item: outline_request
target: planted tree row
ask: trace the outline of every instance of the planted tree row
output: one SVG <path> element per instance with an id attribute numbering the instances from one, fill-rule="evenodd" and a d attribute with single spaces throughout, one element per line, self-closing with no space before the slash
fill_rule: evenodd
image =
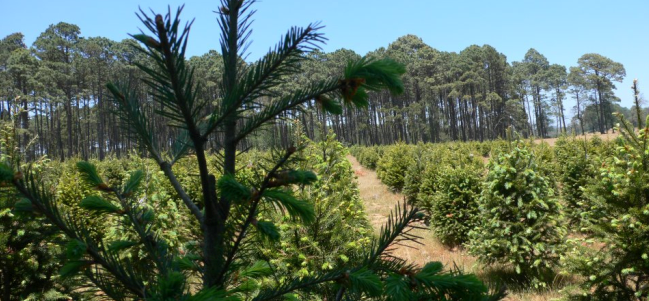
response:
<path id="1" fill-rule="evenodd" d="M 495 141 L 484 143 L 457 143 L 353 147 L 352 152 L 367 168 L 376 168 L 379 178 L 392 189 L 402 191 L 412 203 L 425 209 L 434 235 L 447 246 L 462 246 L 486 265 L 499 264 L 512 268 L 532 285 L 545 286 L 551 283 L 557 273 L 578 275 L 580 290 L 570 292 L 567 297 L 576 300 L 646 300 L 649 295 L 649 260 L 646 253 L 649 246 L 646 231 L 649 224 L 649 191 L 645 179 L 648 175 L 649 126 L 635 132 L 632 125 L 619 113 L 621 135 L 616 141 L 605 142 L 597 138 L 587 141 L 582 138 L 562 137 L 551 147 L 544 143 Z"/>

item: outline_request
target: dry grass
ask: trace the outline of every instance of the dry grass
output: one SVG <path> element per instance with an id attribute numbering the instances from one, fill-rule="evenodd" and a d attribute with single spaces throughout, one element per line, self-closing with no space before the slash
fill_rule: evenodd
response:
<path id="1" fill-rule="evenodd" d="M 419 241 L 424 245 L 413 244 L 409 247 L 397 247 L 394 254 L 411 262 L 421 265 L 431 261 L 439 261 L 448 266 L 456 265 L 465 271 L 470 272 L 489 279 L 500 278 L 507 282 L 512 282 L 510 273 L 505 269 L 486 269 L 476 262 L 476 258 L 467 254 L 465 250 L 458 248 L 450 249 L 442 245 L 438 240 L 434 238 L 432 232 L 428 230 L 417 230 L 413 233 L 423 238 Z M 376 172 L 362 167 L 354 157 L 348 156 L 349 160 L 352 164 L 357 177 L 361 197 L 364 202 L 368 217 L 377 234 L 381 227 L 396 204 L 405 200 L 403 195 L 391 192 L 377 177 Z M 510 295 L 504 300 L 511 301 L 542 301 L 555 300 L 561 296 L 556 288 L 542 291 L 520 287 L 514 288 L 510 285 Z M 561 279 L 556 282 L 566 282 Z"/>
<path id="2" fill-rule="evenodd" d="M 604 134 L 598 133 L 586 133 L 586 139 L 590 140 L 591 138 L 596 136 L 605 141 L 609 141 L 614 139 L 618 137 L 619 135 L 619 130 L 614 133 L 612 131 L 608 131 L 608 132 Z M 556 141 L 559 138 L 546 138 L 544 139 L 535 139 L 535 143 L 545 142 L 549 144 L 549 146 L 554 146 Z M 578 136 L 574 136 L 579 139 L 583 139 L 585 135 L 576 135 Z"/>

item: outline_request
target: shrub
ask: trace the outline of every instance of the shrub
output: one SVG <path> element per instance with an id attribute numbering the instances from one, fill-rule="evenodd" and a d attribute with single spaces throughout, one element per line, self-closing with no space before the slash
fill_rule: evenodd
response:
<path id="1" fill-rule="evenodd" d="M 380 157 L 379 154 L 379 147 L 373 146 L 364 147 L 362 146 L 352 146 L 349 150 L 352 155 L 357 159 L 360 164 L 366 168 L 370 169 L 375 170 L 378 161 Z"/>
<path id="2" fill-rule="evenodd" d="M 306 147 L 299 156 L 303 158 L 300 168 L 313 168 L 319 179 L 309 186 L 302 187 L 296 191 L 295 196 L 311 204 L 315 212 L 314 220 L 307 228 L 290 216 L 285 215 L 280 212 L 269 212 L 265 217 L 266 221 L 281 220 L 278 224 L 280 238 L 263 249 L 263 257 L 269 258 L 270 263 L 277 267 L 279 274 L 283 277 L 304 277 L 318 275 L 351 264 L 359 264 L 363 257 L 364 251 L 371 244 L 372 230 L 367 219 L 357 186 L 354 180 L 355 176 L 350 163 L 345 157 L 347 152 L 341 143 L 335 140 L 335 135 L 330 133 L 324 141 L 316 143 L 306 140 Z M 320 294 L 326 298 L 335 298 L 336 291 L 332 291 L 326 286 L 319 286 Z"/>
<path id="3" fill-rule="evenodd" d="M 557 171 L 559 176 L 558 178 L 561 185 L 561 195 L 564 202 L 565 209 L 565 213 L 569 223 L 575 225 L 582 225 L 582 214 L 586 213 L 587 207 L 584 202 L 583 189 L 595 174 L 592 156 L 587 155 L 587 146 L 584 145 L 585 141 L 574 138 L 561 137 L 556 142 L 554 148 Z"/>
<path id="4" fill-rule="evenodd" d="M 105 236 L 105 231 L 109 229 L 109 224 L 114 223 L 115 218 L 111 216 L 106 217 L 102 220 L 88 214 L 87 211 L 80 207 L 78 202 L 88 196 L 92 195 L 96 192 L 84 183 L 81 173 L 77 170 L 74 164 L 69 161 L 70 163 L 63 162 L 57 164 L 54 173 L 57 178 L 54 186 L 56 195 L 56 200 L 57 204 L 63 212 L 86 226 L 89 232 L 94 238 L 99 239 Z"/>
<path id="5" fill-rule="evenodd" d="M 407 170 L 414 162 L 412 158 L 411 147 L 403 143 L 398 143 L 398 144 L 390 146 L 381 157 L 377 164 L 377 175 L 381 181 L 394 191 L 401 191 L 404 186 L 404 178 Z"/>
<path id="6" fill-rule="evenodd" d="M 360 163 L 367 168 L 374 170 L 376 169 L 378 161 L 380 159 L 378 151 L 376 147 L 367 147 L 365 148 L 364 148 L 361 154 L 362 154 L 361 161 Z"/>
<path id="7" fill-rule="evenodd" d="M 455 246 L 467 242 L 469 231 L 473 230 L 477 224 L 478 206 L 478 199 L 480 194 L 482 181 L 482 168 L 468 165 L 454 167 L 448 166 L 439 169 L 439 176 L 437 177 L 438 189 L 431 195 L 429 208 L 430 222 L 433 230 L 437 238 L 443 243 L 450 246 Z"/>
<path id="8" fill-rule="evenodd" d="M 408 168 L 404 177 L 404 184 L 403 188 L 401 192 L 405 195 L 407 201 L 411 203 L 416 203 L 418 199 L 419 191 L 421 187 L 422 183 L 422 175 L 426 169 L 426 164 L 421 162 L 420 160 L 415 160 L 413 164 Z"/>
<path id="9" fill-rule="evenodd" d="M 554 150 L 547 142 L 543 141 L 537 144 L 531 142 L 528 147 L 534 154 L 535 160 L 537 164 L 538 171 L 545 176 L 546 176 L 549 183 L 554 190 L 557 191 L 557 181 L 555 180 L 560 174 L 560 170 L 555 159 L 555 155 Z"/>
<path id="10" fill-rule="evenodd" d="M 418 187 L 409 188 L 417 193 L 416 204 L 430 213 L 434 202 L 432 197 L 439 190 L 445 188 L 440 186 L 440 177 L 446 168 L 462 168 L 467 167 L 480 169 L 484 168 L 480 157 L 474 155 L 474 149 L 467 144 L 461 143 L 446 143 L 433 145 L 421 159 L 423 163 L 424 167 L 421 172 L 413 173 L 413 178 L 418 179 L 420 183 Z M 409 185 L 415 186 L 415 183 Z"/>
<path id="11" fill-rule="evenodd" d="M 561 247 L 566 232 L 560 205 L 546 176 L 540 173 L 533 154 L 520 144 L 516 144 L 511 152 L 502 154 L 489 162 L 489 171 L 479 201 L 480 223 L 476 229 L 470 233 L 469 252 L 478 257 L 480 261 L 487 264 L 500 263 L 510 263 L 519 274 L 531 277 L 537 285 L 544 285 L 543 275 L 556 264 L 562 251 Z"/>
<path id="12" fill-rule="evenodd" d="M 362 166 L 361 159 L 360 160 L 363 150 L 367 147 L 358 145 L 354 145 L 350 147 L 349 148 L 349 153 L 357 159 Z"/>
<path id="13" fill-rule="evenodd" d="M 567 260 L 568 270 L 583 275 L 586 280 L 583 285 L 584 294 L 571 297 L 577 300 L 646 300 L 649 296 L 649 226 L 649 127 L 645 127 L 636 134 L 630 124 L 620 116 L 622 137 L 618 141 L 614 156 L 606 157 L 599 171 L 583 193 L 594 210 L 598 212 L 598 218 L 592 219 L 592 235 L 591 240 L 600 246 L 587 251 L 591 256 L 584 256 L 583 248 L 575 247 L 571 259 Z"/>
<path id="14" fill-rule="evenodd" d="M 422 177 L 428 166 L 432 164 L 431 160 L 435 161 L 441 159 L 437 155 L 436 149 L 432 148 L 428 145 L 420 143 L 413 148 L 412 155 L 412 162 L 407 169 L 403 180 L 404 184 L 401 192 L 405 195 L 408 202 L 415 203 L 419 206 L 421 206 L 421 204 L 417 202 L 423 179 Z"/>
<path id="15" fill-rule="evenodd" d="M 47 222 L 43 217 L 33 217 L 28 213 L 30 209 L 29 203 L 18 195 L 14 188 L 0 182 L 0 300 L 6 301 L 21 300 L 56 300 L 73 298 L 70 281 L 63 281 L 58 274 L 64 254 L 64 248 L 55 242 L 63 239 L 63 235 L 57 232 L 55 227 Z M 0 120 L 0 164 L 10 162 L 17 165 L 21 165 L 15 134 L 15 120 L 18 116 L 15 112 L 10 121 Z M 48 159 L 44 157 L 31 162 L 27 165 L 32 169 L 40 173 L 48 171 Z M 18 108 L 13 108 L 16 112 L 20 112 Z"/>

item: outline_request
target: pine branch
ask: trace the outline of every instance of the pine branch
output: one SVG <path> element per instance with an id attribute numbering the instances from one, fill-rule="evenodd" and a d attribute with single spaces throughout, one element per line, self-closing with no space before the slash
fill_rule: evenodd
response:
<path id="1" fill-rule="evenodd" d="M 634 130 L 632 125 L 627 121 L 621 113 L 616 112 L 612 114 L 620 119 L 620 124 L 624 127 L 619 129 L 621 134 L 625 139 L 631 143 L 636 147 L 643 147 L 640 143 L 639 139 Z"/>
<path id="2" fill-rule="evenodd" d="M 244 68 L 241 59 L 245 60 L 245 52 L 248 46 L 248 40 L 251 33 L 250 26 L 252 22 L 251 19 L 255 12 L 254 10 L 249 11 L 251 6 L 256 1 L 252 0 L 221 0 L 221 7 L 219 13 L 218 23 L 221 30 L 220 40 L 221 52 L 224 64 L 224 68 L 221 91 L 223 91 L 223 95 L 220 106 L 208 116 L 206 128 L 203 138 L 207 138 L 215 129 L 222 125 L 236 113 L 240 106 L 236 104 L 241 102 L 236 93 L 240 76 L 240 69 Z"/>
<path id="3" fill-rule="evenodd" d="M 391 212 L 387 222 L 381 227 L 379 240 L 374 242 L 371 248 L 373 250 L 366 260 L 367 265 L 372 265 L 378 261 L 382 256 L 389 255 L 389 248 L 396 243 L 399 243 L 403 241 L 412 241 L 416 242 L 418 237 L 407 234 L 410 228 L 414 226 L 413 223 L 423 219 L 423 214 L 415 207 L 409 206 L 403 202 L 403 206 L 399 205 L 395 206 L 395 210 Z"/>
<path id="4" fill-rule="evenodd" d="M 159 152 L 156 147 L 156 142 L 149 121 L 150 120 L 142 110 L 134 90 L 129 84 L 123 84 L 118 82 L 117 84 L 110 83 L 106 85 L 107 89 L 112 93 L 112 100 L 117 104 L 116 109 L 114 112 L 119 118 L 125 129 L 135 137 L 138 142 L 145 146 L 145 147 L 153 156 L 158 156 Z"/>
<path id="5" fill-rule="evenodd" d="M 294 154 L 295 150 L 288 150 L 286 153 L 267 174 L 259 188 L 255 192 L 252 197 L 246 218 L 242 225 L 231 249 L 226 257 L 224 267 L 218 277 L 219 282 L 223 279 L 239 250 L 241 244 L 247 233 L 249 227 L 255 219 L 258 213 L 257 209 L 262 197 L 263 193 L 268 187 L 274 173 L 278 171 L 288 160 L 290 156 Z"/>
<path id="6" fill-rule="evenodd" d="M 94 271 L 90 270 L 86 270 L 84 274 L 92 283 L 104 293 L 109 296 L 113 300 L 128 300 L 129 295 L 122 290 L 124 289 L 113 284 L 114 279 L 108 279 L 99 269 L 99 267 L 95 267 Z"/>
<path id="7" fill-rule="evenodd" d="M 224 63 L 223 86 L 223 90 L 227 96 L 223 100 L 223 107 L 230 108 L 237 100 L 232 97 L 239 78 L 239 58 L 243 57 L 247 46 L 248 39 L 251 33 L 249 28 L 251 24 L 251 18 L 255 11 L 248 12 L 251 5 L 256 1 L 252 0 L 248 1 L 244 0 L 221 0 L 221 9 L 218 21 L 221 32 L 220 44 Z"/>
<path id="8" fill-rule="evenodd" d="M 276 118 L 282 113 L 291 110 L 298 108 L 305 103 L 314 99 L 322 95 L 336 91 L 340 89 L 341 85 L 337 80 L 330 80 L 312 84 L 309 88 L 298 90 L 291 95 L 283 98 L 273 103 L 266 106 L 262 110 L 251 117 L 246 121 L 239 132 L 238 132 L 235 140 L 239 141 L 247 136 L 268 122 Z"/>
<path id="9" fill-rule="evenodd" d="M 194 146 L 190 138 L 187 130 L 180 131 L 181 132 L 173 143 L 170 150 L 170 165 L 175 164 L 178 160 L 186 155 L 189 149 L 194 147 Z"/>
<path id="10" fill-rule="evenodd" d="M 165 161 L 161 160 L 156 160 L 162 170 L 181 199 L 195 217 L 202 227 L 204 223 L 204 218 L 203 214 L 196 204 L 192 201 L 190 197 L 183 188 L 173 172 L 171 168 L 171 164 Z"/>
<path id="11" fill-rule="evenodd" d="M 145 214 L 146 209 L 142 210 L 137 208 L 125 200 L 122 193 L 121 193 L 113 189 L 113 193 L 125 209 L 125 213 L 132 227 L 138 235 L 141 241 L 144 245 L 150 259 L 154 262 L 159 274 L 164 275 L 169 274 L 169 269 L 173 260 L 172 256 L 169 256 L 166 243 L 151 232 L 151 228 L 145 226 L 139 218 Z"/>
<path id="12" fill-rule="evenodd" d="M 117 262 L 116 258 L 112 257 L 103 249 L 94 245 L 89 236 L 88 231 L 72 222 L 72 219 L 62 217 L 57 207 L 49 194 L 45 192 L 44 186 L 29 172 L 27 172 L 27 181 L 17 178 L 13 180 L 13 184 L 21 195 L 30 200 L 35 209 L 43 214 L 58 228 L 70 238 L 84 241 L 87 247 L 85 251 L 93 260 L 92 264 L 101 266 L 114 276 L 125 288 L 138 297 L 144 297 L 144 285 L 137 281 L 133 274 L 127 275 Z M 37 187 L 41 187 L 40 191 Z"/>
<path id="13" fill-rule="evenodd" d="M 203 215 L 198 207 L 191 199 L 177 179 L 171 168 L 171 164 L 165 161 L 160 154 L 155 145 L 152 134 L 153 132 L 150 128 L 147 116 L 142 112 L 133 90 L 127 87 L 120 87 L 111 83 L 106 86 L 112 94 L 114 99 L 117 104 L 118 111 L 117 112 L 121 120 L 126 124 L 128 129 L 134 133 L 140 143 L 142 143 L 165 174 L 183 202 L 202 225 L 203 223 Z"/>
<path id="14" fill-rule="evenodd" d="M 333 101 L 325 95 L 330 94 L 340 95 L 346 103 L 360 108 L 368 106 L 366 90 L 375 91 L 386 89 L 395 94 L 403 93 L 404 86 L 399 76 L 406 72 L 403 66 L 389 59 L 375 60 L 364 58 L 357 61 L 349 63 L 345 70 L 343 79 L 326 81 L 311 84 L 308 88 L 295 91 L 292 95 L 283 98 L 266 106 L 253 116 L 248 119 L 235 138 L 239 141 L 266 123 L 274 119 L 284 112 L 298 108 L 306 102 L 314 99 L 326 109 L 334 113 L 338 111 L 335 107 L 338 101 Z"/>
<path id="15" fill-rule="evenodd" d="M 314 277 L 305 277 L 294 279 L 290 282 L 288 281 L 284 284 L 276 288 L 267 290 L 262 290 L 256 297 L 252 299 L 253 301 L 272 300 L 283 296 L 294 291 L 315 286 L 324 283 L 338 280 L 344 278 L 348 273 L 340 271 L 332 272 Z"/>
<path id="16" fill-rule="evenodd" d="M 221 119 L 212 120 L 208 126 L 208 130 L 204 134 L 205 137 L 218 127 L 221 121 L 240 108 L 242 104 L 255 102 L 253 101 L 264 96 L 275 96 L 269 90 L 282 82 L 282 76 L 293 74 L 299 71 L 299 63 L 305 59 L 304 52 L 312 51 L 320 48 L 315 43 L 321 43 L 325 40 L 322 34 L 317 32 L 322 27 L 317 24 L 310 24 L 304 29 L 295 27 L 291 28 L 282 41 L 277 44 L 273 50 L 268 53 L 253 66 L 246 74 L 242 76 L 242 83 L 238 86 L 238 90 L 232 98 L 232 103 L 225 102 Z"/>
<path id="17" fill-rule="evenodd" d="M 169 110 L 158 110 L 157 113 L 177 122 L 180 127 L 187 128 L 195 145 L 202 144 L 204 140 L 201 136 L 196 122 L 198 114 L 205 104 L 196 101 L 196 88 L 193 82 L 193 69 L 186 66 L 185 53 L 188 35 L 193 21 L 186 24 L 182 32 L 178 35 L 180 23 L 179 16 L 183 9 L 181 5 L 172 21 L 170 9 L 165 18 L 158 14 L 153 19 L 141 10 L 138 17 L 158 39 L 142 34 L 132 36 L 146 46 L 146 50 L 140 50 L 157 64 L 158 71 L 141 64 L 135 64 L 152 78 L 143 80 L 154 92 L 153 99 L 161 103 L 163 108 L 168 106 Z"/>

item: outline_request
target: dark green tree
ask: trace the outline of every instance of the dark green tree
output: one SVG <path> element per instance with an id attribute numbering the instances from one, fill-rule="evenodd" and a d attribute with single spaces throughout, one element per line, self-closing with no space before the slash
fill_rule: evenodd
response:
<path id="1" fill-rule="evenodd" d="M 472 155 L 470 159 L 464 160 L 457 164 L 449 164 L 439 168 L 437 180 L 438 190 L 432 194 L 428 203 L 431 208 L 429 209 L 431 227 L 438 239 L 444 244 L 451 247 L 462 245 L 468 241 L 468 235 L 479 223 L 478 219 L 479 215 L 478 201 L 481 189 L 481 184 L 483 180 L 482 174 L 485 166 L 478 159 L 474 159 Z"/>
<path id="2" fill-rule="evenodd" d="M 80 144 L 86 146 L 81 148 L 81 156 L 86 159 L 97 152 L 99 160 L 104 160 L 106 153 L 106 133 L 109 129 L 106 113 L 108 108 L 106 104 L 108 94 L 104 83 L 107 82 L 111 74 L 111 65 L 115 63 L 116 59 L 115 53 L 112 50 L 114 42 L 108 39 L 99 37 L 81 39 L 77 45 L 78 53 L 77 51 L 78 58 L 75 62 L 75 69 L 77 69 L 77 82 L 81 91 L 79 95 L 83 103 L 80 110 L 78 100 L 76 110 L 78 116 L 83 116 L 77 124 L 78 131 L 83 140 Z"/>
<path id="3" fill-rule="evenodd" d="M 587 84 L 587 87 L 595 92 L 595 97 L 594 99 L 598 113 L 598 123 L 600 133 L 605 133 L 609 124 L 612 126 L 611 117 L 611 112 L 612 103 L 617 100 L 612 96 L 612 91 L 615 87 L 614 82 L 621 82 L 626 74 L 623 65 L 599 54 L 589 53 L 582 56 L 578 61 L 579 75 L 583 78 L 583 82 Z"/>
<path id="4" fill-rule="evenodd" d="M 552 279 L 545 278 L 556 265 L 562 252 L 562 246 L 566 231 L 561 205 L 555 195 L 550 178 L 540 169 L 536 162 L 537 158 L 521 142 L 513 143 L 511 152 L 501 154 L 489 162 L 489 171 L 479 201 L 480 214 L 478 218 L 480 224 L 470 233 L 469 252 L 478 256 L 479 260 L 487 264 L 502 263 L 511 265 L 518 274 L 528 277 L 537 285 L 545 286 Z"/>
<path id="5" fill-rule="evenodd" d="M 19 125 L 17 129 L 20 133 L 17 143 L 19 147 L 24 149 L 30 141 L 33 136 L 30 128 L 29 111 L 33 105 L 36 85 L 34 75 L 39 63 L 31 54 L 24 44 L 22 34 L 18 33 L 7 36 L 0 43 L 0 64 L 4 70 L 0 74 L 0 83 L 5 91 L 0 92 L 0 97 L 6 100 L 5 110 L 1 115 L 9 116 L 18 112 L 12 112 L 11 108 L 14 102 L 21 104 L 15 108 L 20 111 L 18 116 L 19 120 Z M 25 152 L 29 160 L 33 157 L 31 152 Z M 2 111 L 2 105 L 0 105 L 0 111 Z"/>
<path id="6" fill-rule="evenodd" d="M 526 76 L 526 83 L 529 93 L 532 97 L 532 103 L 535 116 L 534 121 L 536 128 L 535 136 L 543 137 L 547 137 L 548 133 L 548 116 L 546 110 L 547 105 L 544 98 L 542 91 L 546 85 L 546 75 L 550 65 L 546 58 L 533 48 L 526 53 L 522 63 L 524 67 Z"/>
<path id="7" fill-rule="evenodd" d="M 566 132 L 566 127 L 563 102 L 565 95 L 564 91 L 567 87 L 567 74 L 565 66 L 563 66 L 556 64 L 551 64 L 546 73 L 546 79 L 549 91 L 553 94 L 552 101 L 552 105 L 554 108 L 555 114 L 554 114 L 557 120 L 557 132 Z"/>
<path id="8" fill-rule="evenodd" d="M 582 135 L 585 134 L 584 125 L 584 119 L 583 115 L 585 107 L 586 107 L 585 102 L 588 98 L 587 96 L 588 90 L 585 82 L 578 67 L 570 67 L 570 71 L 567 77 L 567 80 L 570 87 L 568 91 L 572 94 L 576 102 L 574 109 L 576 114 L 575 117 L 578 120 Z"/>
<path id="9" fill-rule="evenodd" d="M 18 97 L 22 91 L 20 91 L 16 81 L 9 71 L 10 67 L 10 59 L 15 51 L 27 48 L 23 41 L 24 37 L 22 33 L 13 33 L 0 40 L 0 115 L 0 119 L 9 120 L 11 115 L 12 103 L 17 95 Z"/>

